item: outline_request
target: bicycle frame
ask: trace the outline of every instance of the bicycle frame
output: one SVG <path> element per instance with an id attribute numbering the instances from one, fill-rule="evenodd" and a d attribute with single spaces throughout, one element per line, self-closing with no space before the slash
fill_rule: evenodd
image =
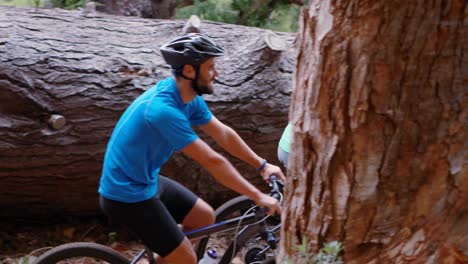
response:
<path id="1" fill-rule="evenodd" d="M 270 230 L 268 228 L 265 221 L 265 214 L 263 209 L 255 208 L 253 213 L 248 214 L 233 218 L 215 223 L 215 224 L 193 230 L 184 233 L 188 239 L 201 239 L 203 238 L 219 232 L 226 231 L 243 226 L 248 226 L 254 224 L 258 229 L 258 233 L 264 233 L 267 235 L 263 238 L 268 241 L 269 247 L 276 248 L 272 246 L 272 245 L 277 243 L 276 239 L 271 236 L 271 231 L 275 232 L 282 225 L 279 225 Z M 148 259 L 150 264 L 155 263 L 153 253 L 150 249 L 146 248 L 141 250 L 131 262 L 130 264 L 135 264 L 146 254 L 148 255 Z M 280 195 L 279 188 L 276 182 L 276 177 L 271 181 L 275 183 L 273 190 L 269 195 Z M 281 196 L 276 196 L 279 201 Z M 242 233 L 241 229 L 238 234 Z"/>
<path id="2" fill-rule="evenodd" d="M 239 221 L 241 226 L 250 225 L 255 223 L 260 224 L 263 218 L 262 215 L 264 215 L 262 211 L 261 213 L 252 213 L 227 220 L 218 222 L 218 223 L 190 231 L 186 232 L 185 234 L 188 239 L 200 239 L 204 237 L 209 236 L 212 234 L 236 228 L 239 226 Z M 131 262 L 131 264 L 137 263 L 146 253 L 150 259 L 150 263 L 154 263 L 151 249 L 145 248 L 139 252 Z"/>
<path id="3" fill-rule="evenodd" d="M 193 230 L 185 233 L 188 239 L 197 239 L 205 237 L 218 232 L 225 231 L 238 227 L 240 221 L 242 225 L 247 225 L 252 224 L 260 220 L 255 214 L 256 213 L 252 213 L 245 216 L 241 216 L 224 221 L 221 221 L 212 225 Z"/>
<path id="4" fill-rule="evenodd" d="M 279 219 L 275 217 L 265 216 L 264 208 L 257 206 L 245 196 L 240 196 L 225 203 L 215 211 L 218 222 L 212 225 L 196 229 L 185 233 L 185 236 L 193 241 L 198 240 L 195 252 L 199 259 L 205 252 L 209 241 L 216 240 L 212 235 L 228 231 L 236 231 L 228 236 L 234 235 L 232 241 L 225 243 L 229 245 L 223 253 L 221 260 L 222 263 L 229 263 L 239 251 L 244 248 L 248 250 L 247 252 L 242 252 L 245 261 L 249 263 L 257 262 L 258 259 L 268 260 L 272 260 L 270 250 L 276 249 L 279 239 L 276 238 L 277 232 L 281 226 Z M 67 260 L 75 258 L 91 258 L 108 262 L 122 264 L 129 263 L 127 257 L 109 247 L 95 243 L 85 242 L 77 242 L 73 243 L 67 243 L 53 248 L 37 258 L 36 263 L 47 264 L 56 263 L 63 260 Z M 277 180 L 276 176 L 271 176 L 269 185 L 271 189 L 269 195 L 281 202 L 282 198 L 283 183 Z M 132 264 L 136 263 L 145 255 L 150 264 L 155 264 L 154 252 L 145 246 L 131 261 Z M 268 243 L 261 248 L 251 245 L 256 245 L 261 240 Z M 240 216 L 232 216 L 239 213 L 243 215 Z"/>

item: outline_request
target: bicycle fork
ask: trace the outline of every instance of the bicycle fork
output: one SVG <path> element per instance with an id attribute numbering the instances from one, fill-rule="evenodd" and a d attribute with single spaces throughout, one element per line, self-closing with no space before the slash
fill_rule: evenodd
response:
<path id="1" fill-rule="evenodd" d="M 276 238 L 275 233 L 281 226 L 281 224 L 278 225 L 270 229 L 267 224 L 265 219 L 262 223 L 260 223 L 261 227 L 261 231 L 262 230 L 260 235 L 263 240 L 267 242 L 268 245 L 260 251 L 259 250 L 258 255 L 262 256 L 263 255 L 270 249 L 274 250 L 277 248 L 277 244 L 280 240 Z M 264 218 L 264 212 L 261 210 L 256 211 L 257 217 Z"/>

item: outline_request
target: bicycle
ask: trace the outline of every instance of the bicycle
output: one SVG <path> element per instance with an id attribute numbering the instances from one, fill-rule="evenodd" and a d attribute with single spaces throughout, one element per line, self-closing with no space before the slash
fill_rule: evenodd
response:
<path id="1" fill-rule="evenodd" d="M 257 206 L 245 196 L 239 196 L 223 204 L 215 211 L 216 217 L 216 223 L 212 225 L 184 233 L 190 239 L 200 239 L 195 246 L 198 261 L 202 257 L 206 250 L 211 247 L 216 249 L 221 257 L 219 264 L 229 264 L 236 258 L 248 264 L 261 263 L 274 263 L 274 252 L 279 241 L 279 232 L 281 225 L 280 217 L 276 215 L 265 215 L 264 209 Z M 150 264 L 156 263 L 152 251 L 147 248 L 140 251 L 131 261 L 116 251 L 106 246 L 95 243 L 81 242 L 74 242 L 58 246 L 44 253 L 36 259 L 35 264 L 45 264 L 68 263 L 65 261 L 75 258 L 93 258 L 98 264 L 102 261 L 114 264 L 135 264 L 145 256 Z M 282 202 L 283 183 L 274 175 L 270 177 L 270 195 Z M 220 237 L 231 242 L 227 243 L 215 243 L 220 241 Z M 220 248 L 228 244 L 227 248 Z"/>

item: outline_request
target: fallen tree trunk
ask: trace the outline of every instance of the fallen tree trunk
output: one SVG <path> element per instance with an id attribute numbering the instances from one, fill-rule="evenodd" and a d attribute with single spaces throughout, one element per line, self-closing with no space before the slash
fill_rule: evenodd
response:
<path id="1" fill-rule="evenodd" d="M 158 49 L 161 44 L 179 35 L 184 21 L 154 20 L 98 14 L 88 17 L 77 11 L 23 9 L 0 7 L 0 208 L 0 217 L 19 216 L 35 217 L 98 211 L 97 189 L 105 147 L 115 123 L 132 100 L 159 80 L 170 75 L 170 69 L 164 62 Z M 207 22 L 202 25 L 202 30 L 224 46 L 228 55 L 218 60 L 221 75 L 214 95 L 204 97 L 214 114 L 221 120 L 232 127 L 262 156 L 276 162 L 276 145 L 287 119 L 295 57 L 292 48 L 283 52 L 269 49 L 264 40 L 265 30 L 225 24 Z M 194 162 L 178 153 L 163 169 L 164 174 L 184 183 L 191 189 L 215 205 L 235 194 L 214 183 L 212 178 Z M 260 186 L 262 182 L 253 169 L 235 159 L 231 159 L 237 168 L 249 179 Z M 290 46 L 294 38 L 293 34 L 280 34 Z"/>

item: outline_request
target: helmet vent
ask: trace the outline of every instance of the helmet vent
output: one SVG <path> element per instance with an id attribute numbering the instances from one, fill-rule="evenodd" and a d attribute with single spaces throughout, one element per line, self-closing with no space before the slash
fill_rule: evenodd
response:
<path id="1" fill-rule="evenodd" d="M 197 33 L 190 33 L 190 34 L 177 38 L 162 46 L 160 50 L 166 62 L 174 69 L 179 68 L 184 65 L 198 66 L 209 58 L 222 56 L 224 55 L 224 51 L 222 47 L 218 45 L 205 35 Z"/>

